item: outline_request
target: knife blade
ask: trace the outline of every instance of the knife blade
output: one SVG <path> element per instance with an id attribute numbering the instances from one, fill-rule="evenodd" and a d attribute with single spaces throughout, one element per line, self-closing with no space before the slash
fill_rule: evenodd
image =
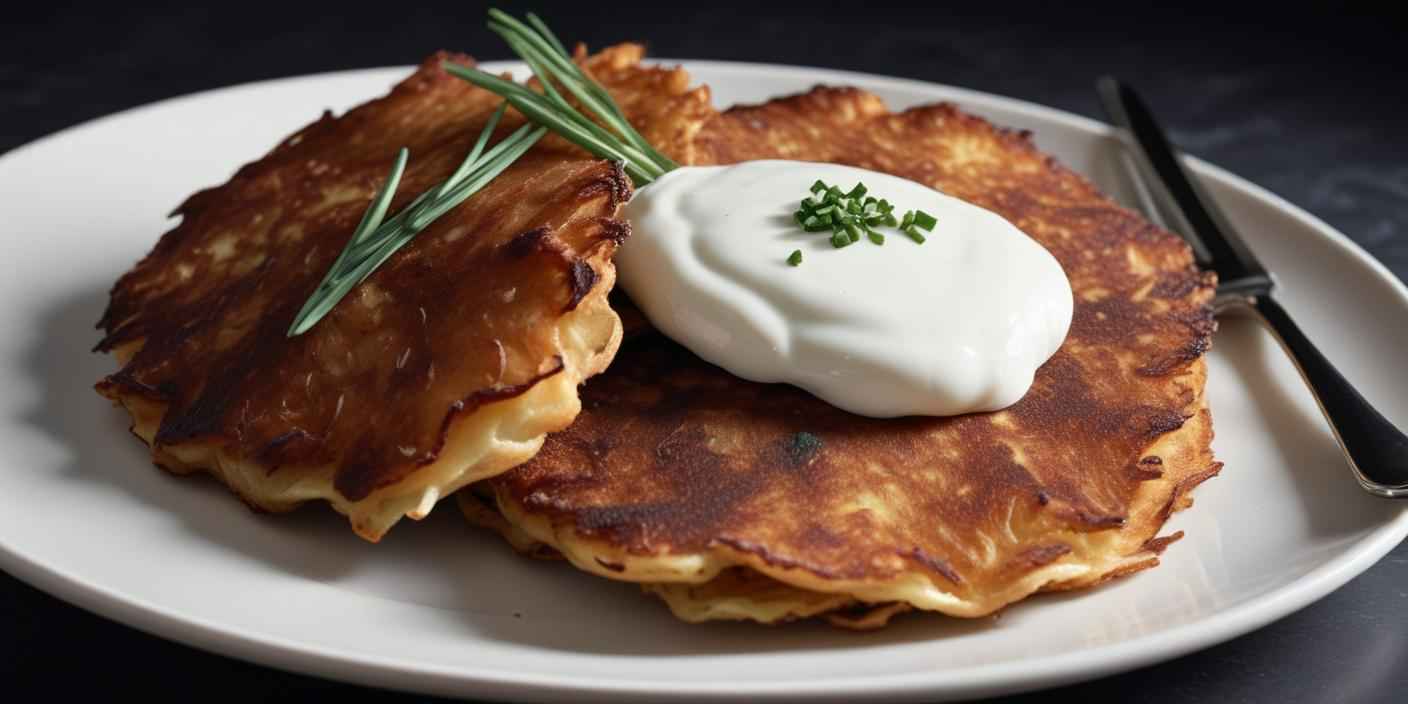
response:
<path id="1" fill-rule="evenodd" d="M 1096 84 L 1103 106 L 1114 122 L 1128 130 L 1134 141 L 1131 145 L 1136 166 L 1144 175 L 1143 184 L 1151 190 L 1168 224 L 1188 241 L 1200 266 L 1218 273 L 1218 298 L 1255 296 L 1269 292 L 1275 286 L 1270 274 L 1240 237 L 1217 205 L 1185 169 L 1177 149 L 1172 145 L 1144 102 L 1131 88 L 1110 77 L 1104 77 Z"/>
<path id="2" fill-rule="evenodd" d="M 1127 131 L 1139 181 L 1167 222 L 1188 241 L 1200 265 L 1217 273 L 1219 281 L 1213 305 L 1216 312 L 1238 308 L 1253 313 L 1272 333 L 1295 364 L 1326 419 L 1356 480 L 1368 493 L 1387 498 L 1408 498 L 1408 437 L 1367 401 L 1324 355 L 1273 296 L 1274 280 L 1208 195 L 1186 172 L 1176 149 L 1136 91 L 1109 76 L 1099 80 L 1097 90 L 1112 121 Z"/>

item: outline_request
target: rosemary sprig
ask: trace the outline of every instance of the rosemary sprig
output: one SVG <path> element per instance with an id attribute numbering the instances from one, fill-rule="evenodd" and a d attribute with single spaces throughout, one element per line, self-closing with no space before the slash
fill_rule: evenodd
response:
<path id="1" fill-rule="evenodd" d="M 385 217 L 409 158 L 408 150 L 403 148 L 399 151 L 388 178 L 376 194 L 355 231 L 318 286 L 295 317 L 287 332 L 288 337 L 294 337 L 307 331 L 323 318 L 345 295 L 432 222 L 479 191 L 528 150 L 547 132 L 546 128 L 524 125 L 486 152 L 488 141 L 508 107 L 504 102 L 493 114 L 467 157 L 450 177 L 436 187 L 422 194 L 389 220 Z"/>
<path id="2" fill-rule="evenodd" d="M 530 120 L 550 129 L 598 157 L 619 161 L 639 187 L 678 167 L 672 160 L 657 151 L 633 128 L 611 96 L 576 65 L 563 45 L 538 17 L 530 13 L 526 24 L 497 9 L 490 9 L 489 28 L 501 36 L 527 65 L 543 86 L 542 93 L 479 70 L 447 62 L 444 66 L 449 73 L 501 96 Z M 593 116 L 585 115 L 564 96 L 565 91 Z"/>

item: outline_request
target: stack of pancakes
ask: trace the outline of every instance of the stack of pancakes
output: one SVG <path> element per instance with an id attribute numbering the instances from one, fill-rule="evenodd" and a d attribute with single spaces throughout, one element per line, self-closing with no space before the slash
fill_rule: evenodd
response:
<path id="1" fill-rule="evenodd" d="M 1185 243 L 1112 202 L 1081 177 L 1036 150 L 1027 134 L 1006 131 L 943 103 L 892 114 L 875 95 L 833 86 L 719 113 L 683 70 L 642 66 L 640 46 L 623 45 L 578 58 L 652 144 L 681 163 L 703 165 L 776 158 L 848 164 L 913 179 L 1001 214 L 1056 255 L 1072 284 L 1076 306 L 1070 335 L 1021 401 L 1003 411 L 944 418 L 873 419 L 845 413 L 792 386 L 744 381 L 699 359 L 661 334 L 613 286 L 612 256 L 631 231 L 618 212 L 633 187 L 620 169 L 551 136 L 470 200 L 430 226 L 303 336 L 287 339 L 283 331 L 349 237 L 400 146 L 413 155 L 393 211 L 452 172 L 500 100 L 443 72 L 442 61 L 471 62 L 468 57 L 437 54 L 385 97 L 305 127 L 219 187 L 198 192 L 177 209 L 183 220 L 114 287 L 98 349 L 113 352 L 123 367 L 99 383 L 98 391 L 126 409 L 158 465 L 176 473 L 210 472 L 256 509 L 283 512 L 311 499 L 327 500 L 368 540 L 377 540 L 403 516 L 422 517 L 451 492 L 470 521 L 495 530 L 526 555 L 558 558 L 601 577 L 639 583 L 684 620 L 742 619 L 771 622 L 818 616 L 849 627 L 874 627 L 911 608 L 978 617 L 1041 590 L 1081 588 L 1152 566 L 1176 535 L 1158 535 L 1170 513 L 1189 505 L 1189 490 L 1218 471 L 1210 451 L 1211 423 L 1203 395 L 1214 280 L 1196 268 Z M 511 111 L 499 136 L 522 123 Z"/>

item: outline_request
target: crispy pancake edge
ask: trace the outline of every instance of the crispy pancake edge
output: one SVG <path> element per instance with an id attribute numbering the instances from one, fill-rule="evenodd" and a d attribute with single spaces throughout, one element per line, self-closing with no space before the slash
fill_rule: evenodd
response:
<path id="1" fill-rule="evenodd" d="M 498 505 L 506 518 L 521 534 L 561 551 L 576 567 L 607 578 L 648 583 L 648 589 L 665 598 L 680 617 L 689 620 L 747 617 L 710 611 L 682 590 L 706 583 L 727 570 L 742 565 L 802 589 L 829 594 L 843 594 L 868 603 L 884 605 L 898 601 L 961 616 L 980 616 L 1037 591 L 1080 588 L 1156 565 L 1159 553 L 1178 536 L 1154 537 L 1169 515 L 1191 503 L 1187 492 L 1220 470 L 1210 452 L 1211 420 L 1202 396 L 1207 366 L 1202 359 L 1213 327 L 1209 310 L 1188 325 L 1198 332 L 1186 347 L 1170 350 L 1158 363 L 1142 371 L 1152 376 L 1166 376 L 1183 390 L 1187 404 L 1177 412 L 1186 420 L 1171 424 L 1141 454 L 1163 459 L 1158 478 L 1142 481 L 1120 528 L 1095 526 L 1082 530 L 1052 535 L 1065 543 L 1064 551 L 1029 555 L 1029 572 L 1003 589 L 980 599 L 956 599 L 920 572 L 914 578 L 880 582 L 839 578 L 770 559 L 765 547 L 715 544 L 689 554 L 642 555 L 613 543 L 577 532 L 570 521 L 526 512 L 499 482 Z M 1212 281 L 1205 275 L 1200 282 L 1194 276 L 1192 288 L 1174 294 L 1191 294 L 1204 302 L 1211 290 Z M 997 129 L 999 138 L 1031 150 L 1028 135 Z M 883 104 L 873 97 L 852 111 L 865 115 L 884 112 Z M 945 106 L 936 106 L 958 120 L 987 124 Z M 771 621 L 762 603 L 758 604 L 754 620 Z M 846 94 L 847 89 L 822 89 L 823 101 L 827 92 Z M 876 626 L 902 608 L 888 611 Z"/>
<path id="2" fill-rule="evenodd" d="M 475 480 L 506 470 L 534 456 L 548 432 L 567 426 L 580 410 L 577 388 L 583 379 L 604 370 L 621 342 L 621 322 L 605 299 L 615 282 L 612 252 L 629 230 L 623 222 L 601 223 L 604 237 L 590 238 L 591 247 L 575 255 L 571 306 L 552 323 L 551 334 L 556 340 L 555 363 L 523 382 L 472 394 L 445 412 L 434 454 L 392 482 L 370 477 L 350 483 L 332 467 L 273 471 L 258 459 L 229 452 L 218 442 L 161 443 L 161 429 L 169 405 L 126 375 L 127 368 L 147 340 L 126 334 L 111 309 L 103 322 L 109 334 L 99 348 L 110 350 L 123 368 L 98 384 L 98 391 L 132 415 L 132 433 L 153 448 L 153 462 L 176 475 L 208 472 L 231 488 L 252 509 L 274 512 L 288 511 L 307 501 L 323 499 L 348 517 L 355 532 L 369 540 L 377 540 L 404 515 L 419 519 L 429 512 L 438 499 Z M 653 101 L 674 111 L 638 120 L 676 155 L 684 154 L 691 128 L 687 120 L 707 109 L 707 89 L 689 89 L 687 74 L 679 69 L 640 68 L 641 46 L 626 43 L 588 57 L 581 48 L 577 54 L 588 70 L 601 75 L 611 89 L 623 88 L 630 104 L 650 103 L 646 91 L 673 91 Z M 443 59 L 471 62 L 470 58 L 442 53 L 431 56 L 419 70 L 393 89 L 392 95 L 432 90 L 437 81 L 453 81 L 438 66 Z M 594 191 L 588 198 L 607 198 L 613 213 L 630 194 L 630 184 L 618 167 L 603 164 L 615 186 Z M 326 130 L 340 119 L 328 115 L 283 141 L 274 153 L 300 143 L 309 131 Z M 221 186 L 198 193 L 184 205 L 219 196 Z M 158 244 L 153 254 L 173 245 L 179 225 Z M 580 270 L 590 277 L 574 276 Z"/>

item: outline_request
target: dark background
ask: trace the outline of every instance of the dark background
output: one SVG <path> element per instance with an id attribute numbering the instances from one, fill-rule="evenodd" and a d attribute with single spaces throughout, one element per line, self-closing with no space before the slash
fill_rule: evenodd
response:
<path id="1" fill-rule="evenodd" d="M 1159 9 L 1131 3 L 1072 9 L 1007 2 L 919 9 L 863 1 L 838 8 L 825 5 L 616 4 L 500 3 L 507 10 L 537 9 L 565 38 L 597 46 L 626 39 L 646 39 L 655 55 L 824 66 L 922 79 L 999 93 L 1098 118 L 1093 79 L 1114 72 L 1140 87 L 1186 149 L 1268 188 L 1348 234 L 1400 277 L 1408 279 L 1408 138 L 1403 135 L 1408 97 L 1405 23 L 1351 8 L 1312 11 L 1283 5 L 1267 12 L 1226 7 Z M 402 1 L 367 4 L 232 3 L 213 8 L 57 3 L 6 11 L 0 22 L 0 152 L 79 122 L 163 98 L 250 81 L 322 71 L 414 63 L 437 47 L 462 50 L 487 60 L 509 57 L 502 43 L 483 29 L 484 7 L 473 3 L 417 4 Z M 1169 663 L 1057 691 L 1075 697 L 1163 702 L 1254 702 L 1403 701 L 1408 692 L 1408 545 L 1401 545 L 1377 566 L 1324 600 L 1258 632 Z M 18 702 L 29 691 L 67 699 L 74 688 L 157 697 L 220 696 L 254 701 L 325 696 L 348 700 L 407 700 L 411 698 L 277 672 L 168 643 L 80 611 L 0 573 L 0 686 Z M 1037 701 L 1051 692 L 1011 698 L 1011 702 Z"/>

